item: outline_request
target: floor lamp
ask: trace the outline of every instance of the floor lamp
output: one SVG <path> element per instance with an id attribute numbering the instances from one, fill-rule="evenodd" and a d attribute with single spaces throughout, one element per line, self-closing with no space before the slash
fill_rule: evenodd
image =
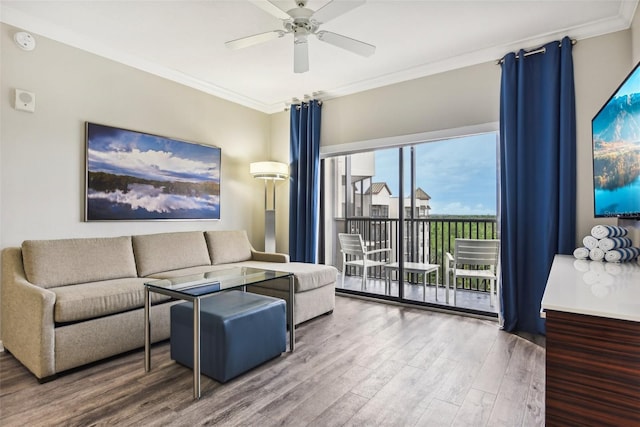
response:
<path id="1" fill-rule="evenodd" d="M 255 162 L 250 164 L 250 173 L 254 178 L 264 180 L 265 223 L 265 252 L 276 252 L 275 218 L 276 206 L 276 181 L 288 179 L 289 169 L 287 164 L 278 162 L 265 161 L 263 162 Z M 269 187 L 271 187 L 272 198 L 271 196 L 272 203 L 270 209 L 269 202 Z"/>

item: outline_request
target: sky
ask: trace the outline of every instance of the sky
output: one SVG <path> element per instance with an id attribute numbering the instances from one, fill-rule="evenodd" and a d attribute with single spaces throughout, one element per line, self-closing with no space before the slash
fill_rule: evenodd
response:
<path id="1" fill-rule="evenodd" d="M 152 180 L 165 181 L 185 181 L 192 182 L 215 181 L 219 182 L 220 174 L 220 150 L 214 147 L 180 141 L 153 135 L 104 126 L 90 123 L 88 135 L 88 156 L 89 170 L 93 172 L 105 172 L 120 175 L 128 175 Z"/>
<path id="2" fill-rule="evenodd" d="M 421 187 L 430 197 L 431 215 L 495 215 L 497 210 L 497 138 L 495 133 L 425 143 L 416 145 L 416 187 Z M 376 173 L 372 182 L 386 182 L 390 188 L 393 196 L 399 196 L 398 159 L 398 148 L 375 151 Z M 409 162 L 409 150 L 405 149 L 406 154 L 404 187 L 406 195 L 410 191 Z"/>

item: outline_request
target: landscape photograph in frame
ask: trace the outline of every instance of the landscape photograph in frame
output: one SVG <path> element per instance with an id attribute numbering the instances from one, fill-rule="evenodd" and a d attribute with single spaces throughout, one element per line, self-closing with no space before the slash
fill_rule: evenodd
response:
<path id="1" fill-rule="evenodd" d="M 178 220 L 220 220 L 220 173 L 221 151 L 218 147 L 188 142 L 161 136 L 86 122 L 86 182 L 85 221 Z"/>

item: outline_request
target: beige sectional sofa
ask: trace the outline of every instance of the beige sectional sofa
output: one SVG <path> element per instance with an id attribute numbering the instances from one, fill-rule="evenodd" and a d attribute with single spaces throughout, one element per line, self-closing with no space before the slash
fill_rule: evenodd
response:
<path id="1" fill-rule="evenodd" d="M 165 278 L 244 266 L 291 272 L 295 274 L 295 325 L 333 310 L 337 270 L 330 266 L 302 263 L 290 263 L 287 255 L 254 251 L 244 231 L 206 231 L 169 233 L 102 238 L 24 241 L 21 247 L 5 248 L 2 252 L 1 314 L 2 340 L 5 347 L 39 379 L 46 379 L 66 370 L 144 346 L 143 308 L 144 304 L 144 282 L 151 278 Z M 152 343 L 169 338 L 169 307 L 175 302 L 164 296 L 152 293 Z M 288 280 L 277 280 L 248 288 L 256 292 L 288 299 Z"/>

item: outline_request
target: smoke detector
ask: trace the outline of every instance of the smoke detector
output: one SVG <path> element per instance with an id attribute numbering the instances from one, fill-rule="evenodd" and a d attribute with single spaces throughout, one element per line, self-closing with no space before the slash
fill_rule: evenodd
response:
<path id="1" fill-rule="evenodd" d="M 30 33 L 24 32 L 16 32 L 14 35 L 14 40 L 18 46 L 22 49 L 26 51 L 31 51 L 35 48 L 36 44 L 34 37 Z"/>

